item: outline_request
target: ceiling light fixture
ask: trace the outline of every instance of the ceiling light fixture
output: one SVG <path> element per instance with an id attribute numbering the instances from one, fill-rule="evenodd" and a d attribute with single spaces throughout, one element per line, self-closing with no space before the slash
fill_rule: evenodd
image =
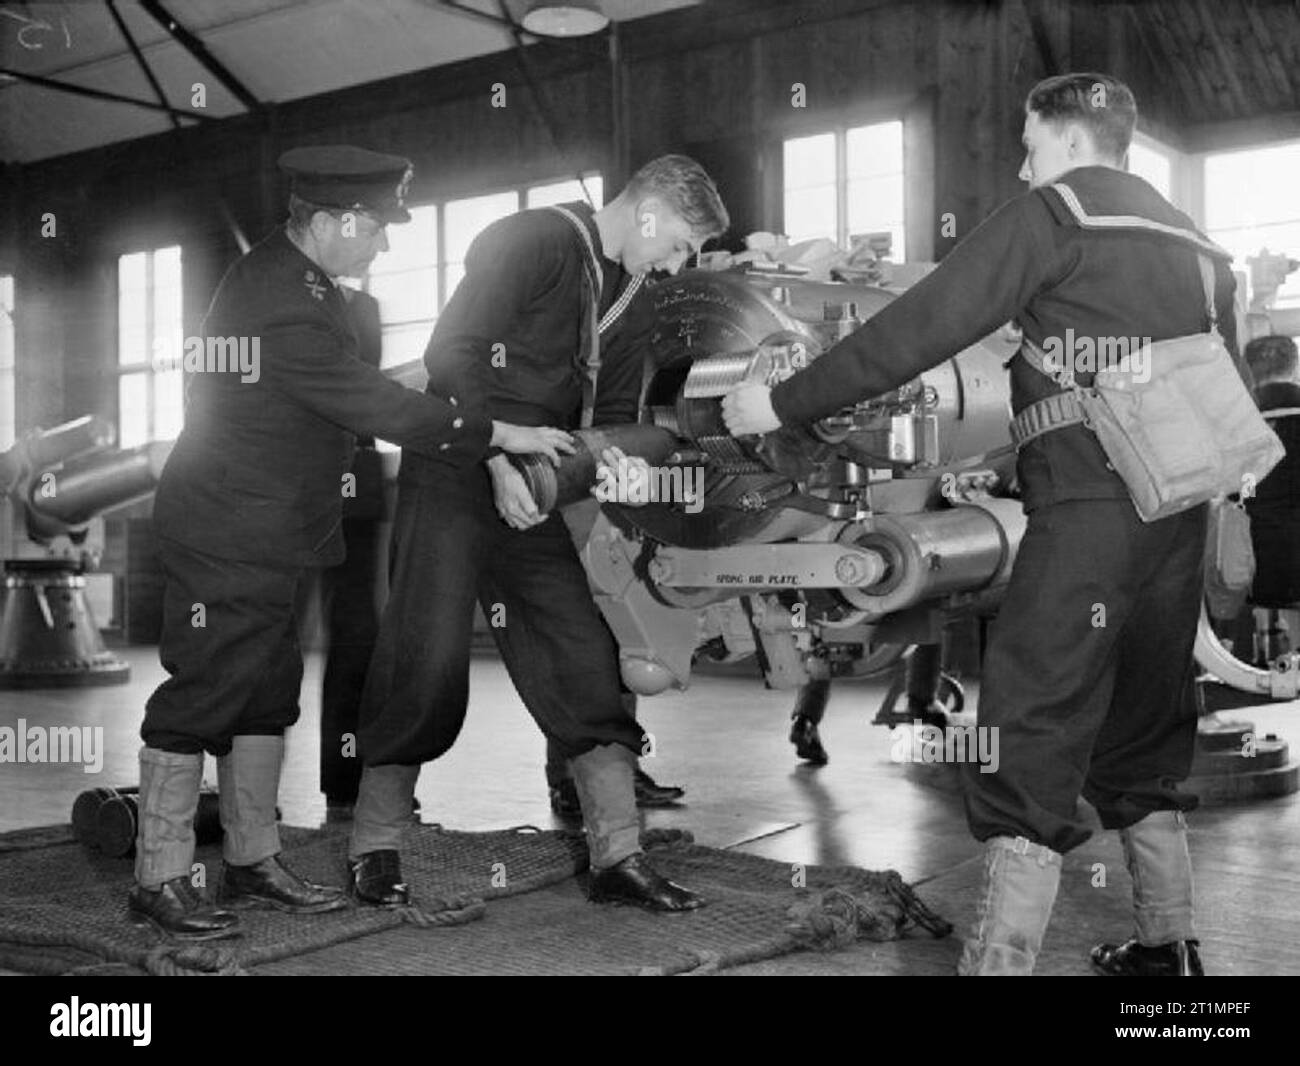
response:
<path id="1" fill-rule="evenodd" d="M 526 31 L 539 36 L 554 37 L 573 37 L 594 34 L 604 29 L 609 23 L 609 17 L 604 13 L 598 0 L 534 0 L 529 5 L 521 24 Z"/>

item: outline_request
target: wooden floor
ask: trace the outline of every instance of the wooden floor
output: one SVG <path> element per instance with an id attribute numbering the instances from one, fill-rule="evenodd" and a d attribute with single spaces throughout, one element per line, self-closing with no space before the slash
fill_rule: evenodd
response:
<path id="1" fill-rule="evenodd" d="M 739 849 L 781 861 L 894 868 L 919 885 L 924 899 L 964 930 L 973 913 L 980 847 L 968 836 L 952 767 L 893 763 L 889 732 L 867 724 L 884 691 L 877 683 L 844 684 L 834 692 L 822 732 L 832 761 L 820 770 L 799 765 L 786 738 L 791 694 L 765 691 L 757 678 L 697 677 L 689 691 L 642 700 L 642 725 L 656 737 L 656 756 L 644 764 L 658 780 L 687 787 L 687 802 L 676 810 L 647 812 L 646 825 L 690 828 L 700 843 Z M 1190 816 L 1203 958 L 1214 974 L 1300 975 L 1300 796 L 1245 805 L 1204 809 Z M 457 747 L 422 773 L 418 790 L 425 819 L 461 829 L 559 825 L 550 813 L 542 770 L 544 744 L 496 659 L 482 656 L 472 664 L 472 710 Z M 136 783 L 138 731 L 145 699 L 163 675 L 153 647 L 122 651 L 132 665 L 131 683 L 108 688 L 0 694 L 0 725 L 103 726 L 106 752 L 101 772 L 89 775 L 76 765 L 0 764 L 0 830 L 66 822 L 73 799 L 82 789 Z M 1128 936 L 1129 883 L 1115 836 L 1101 831 L 1067 858 L 1057 908 L 1040 963 L 1041 973 L 1087 973 L 1086 949 L 1098 939 Z M 951 972 L 960 948 L 956 937 L 939 943 L 868 944 L 829 956 L 796 955 L 742 968 L 748 974 L 917 973 Z M 290 733 L 280 803 L 288 824 L 318 825 L 325 813 L 317 787 L 317 717 L 321 660 L 311 656 L 303 689 L 301 722 Z M 1239 712 L 1259 729 L 1300 745 L 1300 701 Z M 207 777 L 215 781 L 215 763 L 208 759 Z"/>

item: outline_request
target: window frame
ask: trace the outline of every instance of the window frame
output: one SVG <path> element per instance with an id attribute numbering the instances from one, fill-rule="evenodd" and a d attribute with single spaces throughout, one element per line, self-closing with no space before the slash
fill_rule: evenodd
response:
<path id="1" fill-rule="evenodd" d="M 433 261 L 422 264 L 421 268 L 432 266 L 436 276 L 436 306 L 432 315 L 426 318 L 389 322 L 384 320 L 381 301 L 381 365 L 390 368 L 401 363 L 390 363 L 383 355 L 383 338 L 391 327 L 410 327 L 426 322 L 431 333 L 452 295 L 448 285 L 449 265 L 447 245 L 446 209 L 448 205 L 482 197 L 514 194 L 516 207 L 509 214 L 513 214 L 526 209 L 528 193 L 535 189 L 571 181 L 589 182 L 593 179 L 601 179 L 601 204 L 605 203 L 604 173 L 598 168 L 585 168 L 576 173 L 545 179 L 509 183 L 503 187 L 491 188 L 463 195 L 449 195 L 407 204 L 411 210 L 431 207 L 435 208 L 435 257 Z M 361 290 L 371 295 L 371 276 L 369 272 L 362 281 Z"/>
<path id="2" fill-rule="evenodd" d="M 119 446 L 124 446 L 123 415 L 121 400 L 122 380 L 129 375 L 144 374 L 147 387 L 146 418 L 146 433 L 143 444 L 165 438 L 157 437 L 158 415 L 157 377 L 162 373 L 171 373 L 171 368 L 160 370 L 156 359 L 158 337 L 155 333 L 156 288 L 155 273 L 155 255 L 175 247 L 178 252 L 178 283 L 181 314 L 177 325 L 182 343 L 185 335 L 185 244 L 179 240 L 159 245 L 119 252 L 116 257 L 114 314 L 115 320 L 114 350 L 116 357 L 113 368 L 115 429 Z M 145 310 L 144 314 L 146 358 L 142 361 L 122 363 L 121 337 L 122 260 L 128 256 L 145 254 Z M 184 425 L 184 371 L 179 361 L 175 369 L 180 374 L 181 388 L 181 425 Z M 179 360 L 183 350 L 172 353 Z"/>
<path id="3" fill-rule="evenodd" d="M 903 248 L 891 248 L 892 261 L 920 263 L 935 261 L 937 236 L 935 150 L 937 138 L 937 91 L 932 88 L 910 95 L 877 96 L 867 100 L 796 114 L 769 124 L 763 149 L 762 216 L 764 228 L 777 233 L 784 232 L 784 195 L 785 181 L 783 147 L 785 140 L 838 132 L 836 173 L 837 229 L 848 226 L 847 152 L 842 143 L 850 129 L 890 122 L 902 123 L 903 201 Z"/>

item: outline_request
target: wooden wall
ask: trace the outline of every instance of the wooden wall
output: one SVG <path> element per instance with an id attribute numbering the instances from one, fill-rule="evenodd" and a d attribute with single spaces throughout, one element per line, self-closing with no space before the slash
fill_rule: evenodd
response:
<path id="1" fill-rule="evenodd" d="M 613 144 L 614 115 L 608 64 L 548 44 L 530 48 L 530 62 L 555 119 L 558 146 L 545 128 L 513 54 L 489 57 L 267 109 L 263 113 L 0 172 L 0 269 L 16 273 L 19 431 L 92 412 L 116 418 L 112 369 L 116 356 L 115 264 L 118 254 L 177 240 L 184 245 L 186 333 L 194 332 L 223 269 L 238 253 L 229 218 L 254 241 L 281 219 L 285 190 L 273 164 L 282 150 L 297 144 L 351 142 L 408 155 L 417 163 L 413 200 L 461 195 L 591 167 L 604 170 L 611 193 L 630 166 L 670 150 L 691 153 L 716 174 L 739 233 L 780 226 L 780 139 L 838 122 L 906 116 L 910 259 L 942 256 L 954 241 L 938 228 L 951 212 L 959 239 L 1007 197 L 1017 194 L 1023 98 L 1048 69 L 1108 69 L 1129 79 L 1157 130 L 1170 131 L 1168 89 L 1134 61 L 1121 18 L 1065 0 L 921 0 L 709 0 L 708 4 L 639 21 L 624 31 L 623 150 Z M 492 85 L 507 85 L 508 107 L 490 107 Z M 806 86 L 807 108 L 791 107 L 794 83 Z M 57 237 L 40 237 L 45 213 L 56 215 Z"/>

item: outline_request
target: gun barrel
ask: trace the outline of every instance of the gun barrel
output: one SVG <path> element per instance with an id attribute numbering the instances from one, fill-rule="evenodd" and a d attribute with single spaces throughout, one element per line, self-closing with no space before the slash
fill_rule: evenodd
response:
<path id="1" fill-rule="evenodd" d="M 172 446 L 171 442 L 154 442 L 137 448 L 97 456 L 73 468 L 47 472 L 34 478 L 28 500 L 29 512 L 38 519 L 39 531 L 43 533 L 60 532 L 58 526 L 74 527 L 82 525 L 103 512 L 135 502 L 153 492 Z"/>

